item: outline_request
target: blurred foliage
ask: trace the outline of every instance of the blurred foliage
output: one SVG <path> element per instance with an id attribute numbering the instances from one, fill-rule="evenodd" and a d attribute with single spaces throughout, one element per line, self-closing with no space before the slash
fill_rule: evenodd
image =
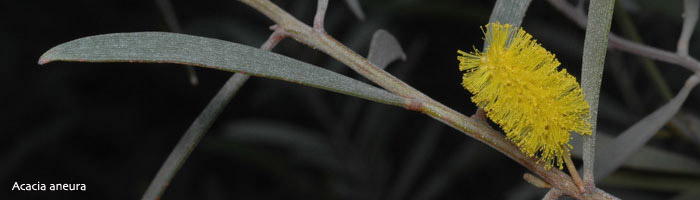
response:
<path id="1" fill-rule="evenodd" d="M 113 32 L 166 31 L 167 27 L 153 1 L 31 1 L 3 1 L 0 5 L 0 45 L 0 124 L 3 128 L 0 162 L 0 182 L 7 188 L 0 191 L 0 196 L 12 199 L 134 199 L 139 198 L 181 135 L 230 74 L 225 72 L 198 68 L 199 86 L 190 86 L 184 67 L 167 67 L 162 64 L 119 64 L 57 63 L 41 67 L 36 65 L 37 58 L 50 47 L 80 37 Z M 526 170 L 496 151 L 418 113 L 280 81 L 251 78 L 223 113 L 213 128 L 173 180 L 162 199 L 540 199 L 545 191 L 526 184 L 521 178 Z M 360 2 L 366 18 L 360 22 L 343 1 L 331 1 L 326 20 L 326 31 L 364 56 L 375 30 L 384 29 L 396 36 L 406 52 L 407 60 L 389 65 L 387 70 L 431 97 L 463 113 L 473 113 L 475 108 L 461 85 L 454 51 L 481 44 L 481 26 L 487 22 L 493 1 L 378 0 Z M 636 56 L 613 51 L 609 56 L 602 85 L 598 128 L 615 136 L 667 101 L 643 72 Z M 185 33 L 222 39 L 258 47 L 269 34 L 270 21 L 252 9 L 236 1 L 192 1 L 172 0 L 173 6 Z M 579 78 L 584 32 L 543 1 L 533 1 L 522 26 L 558 57 L 564 67 Z M 624 168 L 598 184 L 607 191 L 622 198 L 655 199 L 698 195 L 686 190 L 696 188 L 700 180 L 697 174 Z M 681 26 L 682 1 L 619 0 L 631 17 L 644 43 L 664 49 L 674 49 Z M 671 127 L 665 127 L 646 145 L 698 162 L 700 145 Z M 285 40 L 273 51 L 357 78 L 356 74 L 322 53 L 291 40 Z M 12 192 L 8 189 L 15 183 L 85 183 L 87 192 Z M 274 1 L 307 24 L 312 21 L 316 5 L 314 0 Z M 689 71 L 666 63 L 654 62 L 674 94 L 680 89 Z M 683 107 L 685 124 L 697 135 L 700 94 L 695 89 Z M 689 53 L 697 58 L 700 44 L 696 33 Z M 621 32 L 614 18 L 612 32 Z M 629 101 L 628 94 L 638 97 Z"/>

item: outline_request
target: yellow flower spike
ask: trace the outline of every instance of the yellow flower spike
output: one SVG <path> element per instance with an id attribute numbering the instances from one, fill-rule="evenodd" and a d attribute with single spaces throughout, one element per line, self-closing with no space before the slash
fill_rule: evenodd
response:
<path id="1" fill-rule="evenodd" d="M 527 156 L 539 158 L 538 162 L 543 162 L 547 170 L 555 165 L 563 169 L 564 156 L 569 156 L 569 151 L 572 147 L 568 144 L 570 137 L 570 131 L 586 134 L 591 134 L 589 122 L 589 106 L 585 100 L 582 90 L 574 77 L 567 73 L 565 69 L 557 70 L 560 63 L 553 54 L 546 50 L 521 28 L 517 29 L 508 24 L 491 23 L 481 28 L 485 35 L 484 39 L 490 45 L 482 52 L 475 49 L 471 54 L 458 50 L 459 69 L 464 72 L 462 85 L 473 94 L 472 101 L 487 112 L 487 116 L 502 128 L 506 133 L 506 137 L 516 144 Z"/>

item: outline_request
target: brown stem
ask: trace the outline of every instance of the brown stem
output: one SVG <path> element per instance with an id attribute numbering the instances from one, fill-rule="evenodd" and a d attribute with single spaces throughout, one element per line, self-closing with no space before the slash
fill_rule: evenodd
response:
<path id="1" fill-rule="evenodd" d="M 535 159 L 525 155 L 511 142 L 505 138 L 502 134 L 485 124 L 464 115 L 430 98 L 392 75 L 372 64 L 366 59 L 342 44 L 326 33 L 317 31 L 292 16 L 268 0 L 239 0 L 262 13 L 273 21 L 292 38 L 315 49 L 320 50 L 346 65 L 361 75 L 393 93 L 407 98 L 404 107 L 425 113 L 433 118 L 462 132 L 496 149 L 541 177 L 554 187 L 560 189 L 562 193 L 578 199 L 584 198 L 576 185 L 566 173 L 556 169 L 545 169 L 543 165 L 537 163 Z M 591 195 L 603 197 L 606 192 L 599 190 Z"/>
<path id="2" fill-rule="evenodd" d="M 576 184 L 582 193 L 586 192 L 585 191 L 585 189 L 583 185 L 583 182 L 580 177 L 578 172 L 571 159 L 570 154 L 566 156 L 564 156 L 564 160 L 568 170 L 573 180 Z"/>
<path id="3" fill-rule="evenodd" d="M 561 193 L 558 189 L 554 188 L 551 188 L 542 199 L 543 200 L 555 200 L 559 198 L 562 194 Z"/>
<path id="4" fill-rule="evenodd" d="M 553 187 L 546 182 L 532 174 L 528 173 L 524 173 L 523 175 L 523 179 L 527 182 L 536 187 L 541 188 L 546 188 L 548 189 Z"/>

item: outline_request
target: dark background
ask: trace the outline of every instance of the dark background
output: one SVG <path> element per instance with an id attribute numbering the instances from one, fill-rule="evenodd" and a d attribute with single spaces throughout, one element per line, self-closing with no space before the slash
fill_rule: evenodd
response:
<path id="1" fill-rule="evenodd" d="M 40 55 L 53 46 L 82 37 L 106 33 L 169 30 L 153 0 L 72 1 L 0 1 L 0 199 L 136 199 L 140 197 L 181 135 L 232 73 L 197 67 L 200 85 L 190 86 L 184 66 L 169 64 L 136 64 L 52 63 L 42 66 L 36 64 Z M 540 199 L 546 190 L 527 185 L 521 177 L 527 170 L 498 152 L 422 114 L 286 82 L 253 77 L 241 89 L 173 180 L 162 199 Z M 469 93 L 460 86 L 461 74 L 457 69 L 456 49 L 469 50 L 482 44 L 480 26 L 486 24 L 494 1 L 392 1 L 360 1 L 367 17 L 364 21 L 358 20 L 343 1 L 330 1 L 325 28 L 333 37 L 365 56 L 373 32 L 381 28 L 394 34 L 408 55 L 407 61 L 392 63 L 387 70 L 431 97 L 465 114 L 475 112 Z M 174 8 L 184 33 L 221 39 L 257 47 L 269 36 L 271 21 L 244 4 L 231 0 L 197 1 L 172 0 Z M 620 75 L 632 81 L 640 108 L 626 103 L 615 78 L 607 70 L 603 80 L 599 129 L 616 135 L 665 102 L 633 55 L 613 51 L 607 60 L 616 59 Z M 535 0 L 531 5 L 522 26 L 547 48 L 555 53 L 568 71 L 579 78 L 584 32 L 546 2 Z M 663 49 L 674 50 L 681 26 L 682 1 L 676 0 L 659 5 L 656 1 L 617 1 L 628 2 L 626 8 L 646 43 Z M 322 53 L 288 39 L 278 45 L 275 52 L 357 78 L 356 74 Z M 633 199 L 659 199 L 674 196 L 678 190 L 631 186 L 612 181 L 600 185 L 612 194 Z M 698 160 L 698 146 L 670 130 L 652 140 L 649 144 Z M 11 191 L 13 183 L 82 183 L 87 185 L 87 192 L 33 192 Z M 312 23 L 316 5 L 314 0 L 274 1 L 303 22 Z M 690 72 L 678 66 L 655 62 L 674 94 Z M 663 173 L 623 169 L 627 173 L 637 176 L 658 175 L 662 177 L 683 176 L 698 184 L 698 175 Z M 698 113 L 698 93 L 694 91 L 684 105 L 686 113 Z M 697 55 L 698 39 L 691 42 L 691 55 Z M 613 24 L 613 33 L 619 29 L 617 16 Z"/>

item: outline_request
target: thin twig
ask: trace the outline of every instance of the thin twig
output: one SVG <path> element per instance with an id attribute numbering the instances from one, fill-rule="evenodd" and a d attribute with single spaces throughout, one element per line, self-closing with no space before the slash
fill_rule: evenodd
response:
<path id="1" fill-rule="evenodd" d="M 532 174 L 528 173 L 524 173 L 523 175 L 523 179 L 527 182 L 536 187 L 541 188 L 552 188 L 552 186 L 548 184 L 548 183 Z"/>
<path id="2" fill-rule="evenodd" d="M 368 79 L 391 92 L 408 99 L 404 104 L 405 108 L 422 112 L 441 122 L 446 124 L 498 150 L 544 179 L 554 187 L 558 188 L 565 194 L 577 199 L 584 198 L 568 175 L 558 169 L 545 169 L 543 165 L 537 163 L 536 159 L 525 155 L 511 142 L 505 138 L 502 134 L 486 125 L 457 112 L 430 98 L 383 70 L 372 64 L 366 59 L 342 44 L 326 33 L 319 34 L 310 27 L 292 16 L 268 0 L 239 0 L 254 8 L 272 20 L 291 37 L 300 42 L 327 54 L 346 65 Z M 604 196 L 605 192 L 600 189 L 590 195 L 594 198 Z"/>
<path id="3" fill-rule="evenodd" d="M 677 53 L 681 56 L 688 56 L 688 50 L 689 42 L 698 20 L 698 9 L 700 9 L 700 4 L 699 0 L 684 0 L 684 10 L 683 17 L 684 19 L 681 34 L 678 41 L 677 48 Z"/>
<path id="4" fill-rule="evenodd" d="M 156 3 L 160 11 L 163 16 L 163 18 L 171 32 L 179 33 L 183 33 L 182 29 L 178 21 L 173 7 L 170 0 L 155 0 Z M 190 84 L 194 85 L 198 85 L 198 77 L 195 70 L 193 66 L 186 66 L 185 68 L 187 71 L 190 83 Z"/>
<path id="5" fill-rule="evenodd" d="M 542 199 L 543 200 L 555 200 L 559 198 L 562 194 L 561 193 L 558 189 L 554 188 L 551 188 Z"/>
<path id="6" fill-rule="evenodd" d="M 340 61 L 345 63 L 349 67 L 368 79 L 391 92 L 403 97 L 416 98 L 427 97 L 387 72 L 375 66 L 358 54 L 340 43 L 325 32 L 321 33 L 317 32 L 268 0 L 239 0 L 242 2 L 254 8 L 271 19 L 289 34 L 289 36 L 302 43 L 315 48 L 328 54 Z"/>
<path id="7" fill-rule="evenodd" d="M 318 0 L 317 10 L 314 19 L 313 27 L 316 32 L 324 32 L 324 23 L 325 15 L 327 8 L 329 0 Z"/>
<path id="8" fill-rule="evenodd" d="M 585 192 L 585 188 L 583 187 L 583 183 L 575 166 L 574 165 L 572 159 L 571 161 L 570 152 L 569 155 L 565 156 L 564 158 L 565 164 L 574 182 L 578 187 L 583 194 Z"/>
<path id="9" fill-rule="evenodd" d="M 236 92 L 248 78 L 246 74 L 236 73 L 226 83 L 190 126 L 167 158 L 143 195 L 142 199 L 146 200 L 159 199 L 169 185 L 171 180 L 209 129 L 215 120 Z"/>
<path id="10" fill-rule="evenodd" d="M 611 33 L 609 35 L 609 48 L 615 49 L 661 61 L 679 65 L 695 73 L 700 73 L 700 63 L 694 58 L 687 56 L 681 56 L 673 52 L 663 50 L 653 47 L 631 41 L 620 37 Z M 564 0 L 548 0 L 550 4 L 563 13 L 566 17 L 575 22 L 580 28 L 586 29 L 587 17 L 585 14 L 577 12 L 575 7 L 571 5 Z"/>
<path id="11" fill-rule="evenodd" d="M 211 127 L 216 119 L 240 88 L 248 79 L 249 75 L 239 73 L 235 73 L 228 80 L 211 101 L 207 105 L 187 130 L 161 167 L 147 189 L 142 198 L 144 200 L 150 200 L 159 199 L 166 189 L 174 176 L 184 163 L 191 153 Z M 275 31 L 261 47 L 264 50 L 271 50 L 278 42 L 284 38 L 286 34 L 282 31 Z"/>

